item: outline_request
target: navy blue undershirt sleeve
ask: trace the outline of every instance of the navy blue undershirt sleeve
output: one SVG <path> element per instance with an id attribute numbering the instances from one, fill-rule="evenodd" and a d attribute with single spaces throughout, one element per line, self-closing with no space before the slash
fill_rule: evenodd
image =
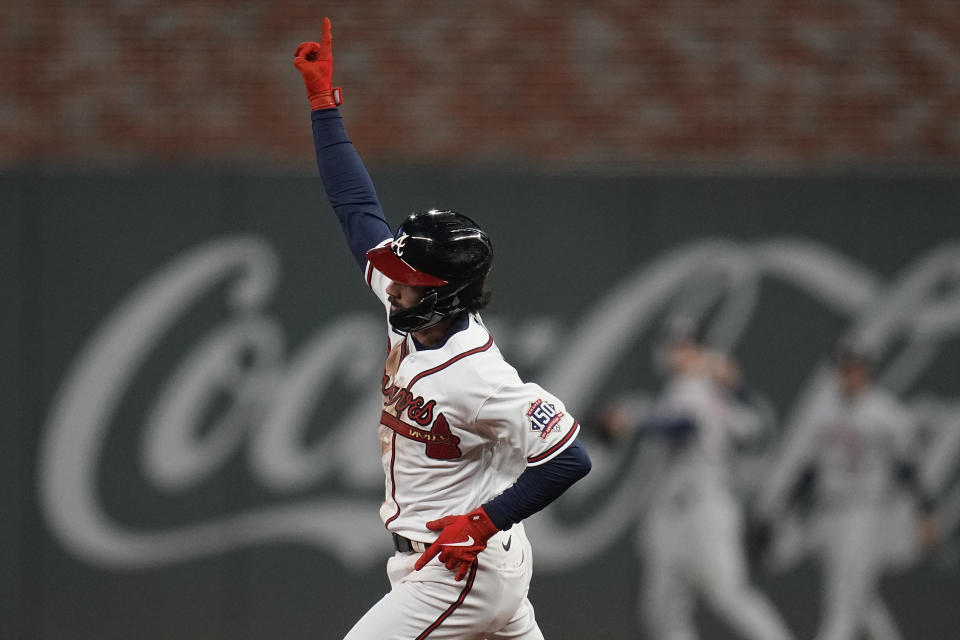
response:
<path id="1" fill-rule="evenodd" d="M 592 465 L 586 450 L 578 439 L 562 452 L 547 462 L 537 466 L 527 467 L 514 484 L 497 497 L 482 506 L 498 530 L 505 530 L 542 509 L 559 497 L 564 491 L 589 472 Z"/>
<path id="2" fill-rule="evenodd" d="M 318 169 L 329 201 L 339 220 L 352 254 L 361 268 L 366 266 L 366 252 L 392 235 L 371 179 L 363 163 L 348 137 L 338 108 L 312 111 L 312 124 Z"/>
<path id="3" fill-rule="evenodd" d="M 925 488 L 920 480 L 918 469 L 914 462 L 905 460 L 901 460 L 896 463 L 896 469 L 895 476 L 898 482 L 911 492 L 917 501 L 918 506 L 922 513 L 929 514 L 934 512 L 935 502 L 932 496 Z"/>
<path id="4" fill-rule="evenodd" d="M 696 431 L 696 424 L 693 419 L 688 416 L 682 415 L 683 416 L 656 417 L 645 421 L 641 426 L 640 433 L 644 435 L 652 435 L 675 439 L 681 439 L 691 435 Z"/>

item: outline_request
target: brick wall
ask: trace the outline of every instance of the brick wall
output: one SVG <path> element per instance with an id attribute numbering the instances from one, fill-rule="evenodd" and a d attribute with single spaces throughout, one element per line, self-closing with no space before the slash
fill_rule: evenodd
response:
<path id="1" fill-rule="evenodd" d="M 349 131 L 369 162 L 495 162 L 601 166 L 727 164 L 780 167 L 862 163 L 956 164 L 960 157 L 960 0 L 673 0 L 633 2 L 626 0 L 537 0 L 477 2 L 370 0 L 324 4 L 304 1 L 87 0 L 21 3 L 5 0 L 0 5 L 0 166 L 48 163 L 236 162 L 299 165 L 312 159 L 307 108 L 300 79 L 290 61 L 297 42 L 317 38 L 324 13 L 334 19 L 336 79 L 344 88 Z"/>

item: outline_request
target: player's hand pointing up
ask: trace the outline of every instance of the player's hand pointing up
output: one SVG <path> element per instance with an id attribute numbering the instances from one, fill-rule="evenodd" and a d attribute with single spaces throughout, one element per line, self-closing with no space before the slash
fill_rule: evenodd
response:
<path id="1" fill-rule="evenodd" d="M 310 103 L 313 110 L 325 109 L 338 106 L 341 102 L 341 89 L 332 87 L 333 64 L 332 45 L 332 25 L 330 19 L 325 17 L 322 24 L 321 43 L 306 42 L 299 44 L 295 52 L 294 64 L 301 73 Z"/>

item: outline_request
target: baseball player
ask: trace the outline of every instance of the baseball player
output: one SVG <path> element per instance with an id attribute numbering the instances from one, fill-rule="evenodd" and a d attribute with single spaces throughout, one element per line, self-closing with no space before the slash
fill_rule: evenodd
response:
<path id="1" fill-rule="evenodd" d="M 817 640 L 854 640 L 862 630 L 875 640 L 898 640 L 902 637 L 889 611 L 879 597 L 878 582 L 887 557 L 883 535 L 891 499 L 899 485 L 905 486 L 916 498 L 920 514 L 917 530 L 917 541 L 922 547 L 932 544 L 936 537 L 936 523 L 932 515 L 933 501 L 920 484 L 911 456 L 917 428 L 905 407 L 890 393 L 872 383 L 872 356 L 860 346 L 843 343 L 835 353 L 835 385 L 815 400 L 804 428 L 810 430 L 809 449 L 804 457 L 811 461 L 792 492 L 792 501 L 799 499 L 805 492 L 815 493 L 816 514 L 814 528 L 815 545 L 821 554 L 823 582 L 821 619 Z"/>
<path id="2" fill-rule="evenodd" d="M 735 397 L 727 386 L 739 382 L 732 362 L 706 349 L 695 325 L 681 320 L 673 325 L 663 347 L 669 378 L 650 415 L 640 425 L 639 434 L 663 443 L 664 457 L 640 540 L 644 566 L 645 586 L 641 593 L 641 613 L 652 637 L 661 640 L 691 640 L 697 637 L 694 618 L 696 596 L 702 596 L 715 613 L 742 637 L 754 640 L 788 640 L 792 636 L 767 597 L 750 585 L 742 541 L 742 518 L 740 506 L 731 487 L 729 455 L 734 444 L 756 435 L 763 427 L 757 413 Z"/>
<path id="3" fill-rule="evenodd" d="M 413 213 L 391 234 L 370 178 L 346 134 L 339 110 L 341 90 L 332 86 L 332 41 L 330 20 L 324 18 L 320 43 L 308 42 L 298 45 L 293 62 L 303 77 L 311 107 L 316 156 L 327 197 L 339 219 L 353 255 L 361 267 L 367 284 L 386 309 L 389 346 L 381 384 L 383 409 L 378 427 L 386 495 L 379 512 L 397 550 L 386 566 L 392 589 L 347 633 L 347 640 L 542 639 L 528 595 L 533 550 L 520 521 L 551 502 L 591 469 L 589 458 L 577 438 L 580 428 L 561 401 L 537 385 L 521 381 L 515 369 L 505 361 L 478 314 L 490 298 L 483 285 L 493 258 L 491 239 L 472 219 L 453 211 L 432 210 Z"/>

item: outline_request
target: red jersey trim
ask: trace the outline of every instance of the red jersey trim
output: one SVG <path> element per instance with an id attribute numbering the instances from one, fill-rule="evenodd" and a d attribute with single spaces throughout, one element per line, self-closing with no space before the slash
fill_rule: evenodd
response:
<path id="1" fill-rule="evenodd" d="M 417 636 L 416 640 L 424 640 L 434 631 L 462 605 L 473 586 L 478 568 L 478 562 L 474 561 L 471 567 L 464 587 L 456 601 L 449 606 L 430 626 Z"/>
<path id="2" fill-rule="evenodd" d="M 575 420 L 569 432 L 557 443 L 545 452 L 527 458 L 528 464 L 535 464 L 544 460 L 550 457 L 565 447 L 575 436 L 579 429 L 579 423 Z"/>
<path id="3" fill-rule="evenodd" d="M 431 375 L 440 371 L 467 357 L 483 352 L 491 348 L 493 344 L 492 334 L 485 344 L 457 355 L 445 362 L 433 368 L 423 371 L 415 376 L 407 386 L 407 389 L 410 390 L 416 382 L 425 377 Z"/>
<path id="4" fill-rule="evenodd" d="M 396 481 L 394 471 L 396 456 L 396 440 L 397 434 L 395 431 L 392 436 L 390 470 L 391 490 L 391 498 L 396 506 L 396 513 L 385 521 L 384 526 L 387 527 L 400 515 L 401 509 L 396 497 Z"/>

